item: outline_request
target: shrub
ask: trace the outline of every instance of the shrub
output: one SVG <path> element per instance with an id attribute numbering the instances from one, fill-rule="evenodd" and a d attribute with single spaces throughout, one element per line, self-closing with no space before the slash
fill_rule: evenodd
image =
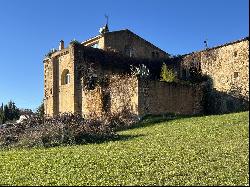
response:
<path id="1" fill-rule="evenodd" d="M 114 115 L 109 115 L 109 118 L 108 118 L 110 126 L 116 130 L 121 130 L 126 129 L 130 127 L 139 121 L 139 120 L 138 116 L 132 113 L 130 109 L 124 108 L 123 110 L 118 113 Z"/>
<path id="2" fill-rule="evenodd" d="M 173 70 L 167 68 L 167 66 L 164 62 L 161 69 L 161 79 L 159 80 L 166 82 L 175 82 L 176 80 L 176 76 L 173 71 Z"/>
<path id="3" fill-rule="evenodd" d="M 61 145 L 70 144 L 74 144 L 103 141 L 107 139 L 111 138 L 115 136 L 113 129 L 108 125 L 98 120 L 85 120 L 79 115 L 68 114 L 64 113 L 65 114 L 58 115 L 52 118 L 44 118 L 37 116 L 32 117 L 28 119 L 21 123 L 16 124 L 12 124 L 0 130 L 0 146 L 11 146 L 32 147 L 36 146 L 51 147 Z"/>

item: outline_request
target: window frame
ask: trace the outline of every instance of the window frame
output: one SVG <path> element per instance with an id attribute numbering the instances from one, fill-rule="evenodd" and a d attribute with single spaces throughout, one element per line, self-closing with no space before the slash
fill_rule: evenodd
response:
<path id="1" fill-rule="evenodd" d="M 91 44 L 90 47 L 99 49 L 99 42 L 94 42 L 96 43 Z"/>
<path id="2" fill-rule="evenodd" d="M 71 75 L 68 69 L 64 69 L 61 75 L 61 85 L 66 85 L 70 84 Z"/>

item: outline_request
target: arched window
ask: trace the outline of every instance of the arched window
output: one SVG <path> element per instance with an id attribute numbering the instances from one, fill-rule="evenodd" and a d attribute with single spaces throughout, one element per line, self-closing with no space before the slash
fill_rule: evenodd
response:
<path id="1" fill-rule="evenodd" d="M 61 85 L 69 84 L 70 82 L 70 74 L 68 69 L 64 69 L 66 70 L 63 70 L 61 77 Z"/>

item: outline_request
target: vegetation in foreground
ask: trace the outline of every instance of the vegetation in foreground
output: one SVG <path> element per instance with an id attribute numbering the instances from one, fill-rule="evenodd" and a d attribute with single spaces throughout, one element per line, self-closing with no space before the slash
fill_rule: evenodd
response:
<path id="1" fill-rule="evenodd" d="M 146 119 L 135 128 L 128 130 L 119 132 L 120 139 L 115 141 L 107 141 L 103 143 L 61 147 L 33 149 L 19 149 L 4 150 L 0 151 L 0 185 L 249 185 L 249 152 L 249 124 L 248 112 L 242 112 L 233 114 L 176 119 L 151 118 Z"/>
<path id="2" fill-rule="evenodd" d="M 21 148 L 21 147 L 25 148 L 37 147 L 35 148 L 61 146 L 81 144 L 90 143 L 100 143 L 109 140 L 115 140 L 119 135 L 114 132 L 122 128 L 122 129 L 127 128 L 134 124 L 138 121 L 138 116 L 131 114 L 129 110 L 124 110 L 119 113 L 115 114 L 109 114 L 98 117 L 87 119 L 82 118 L 80 114 L 65 113 L 59 114 L 53 117 L 45 117 L 37 115 L 32 116 L 19 122 L 7 124 L 0 128 L 0 148 Z"/>

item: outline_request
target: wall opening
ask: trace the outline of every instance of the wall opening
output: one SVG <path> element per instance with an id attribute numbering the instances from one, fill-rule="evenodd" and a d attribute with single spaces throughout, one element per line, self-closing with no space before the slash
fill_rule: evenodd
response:
<path id="1" fill-rule="evenodd" d="M 152 52 L 152 58 L 155 58 L 155 52 Z"/>
<path id="2" fill-rule="evenodd" d="M 61 77 L 61 85 L 65 85 L 70 83 L 70 74 L 68 69 L 64 69 L 66 70 L 63 70 Z"/>
<path id="3" fill-rule="evenodd" d="M 234 72 L 234 78 L 238 78 L 239 76 L 239 72 Z"/>
<path id="4" fill-rule="evenodd" d="M 90 46 L 93 48 L 99 48 L 99 43 L 97 42 L 93 44 Z"/>

